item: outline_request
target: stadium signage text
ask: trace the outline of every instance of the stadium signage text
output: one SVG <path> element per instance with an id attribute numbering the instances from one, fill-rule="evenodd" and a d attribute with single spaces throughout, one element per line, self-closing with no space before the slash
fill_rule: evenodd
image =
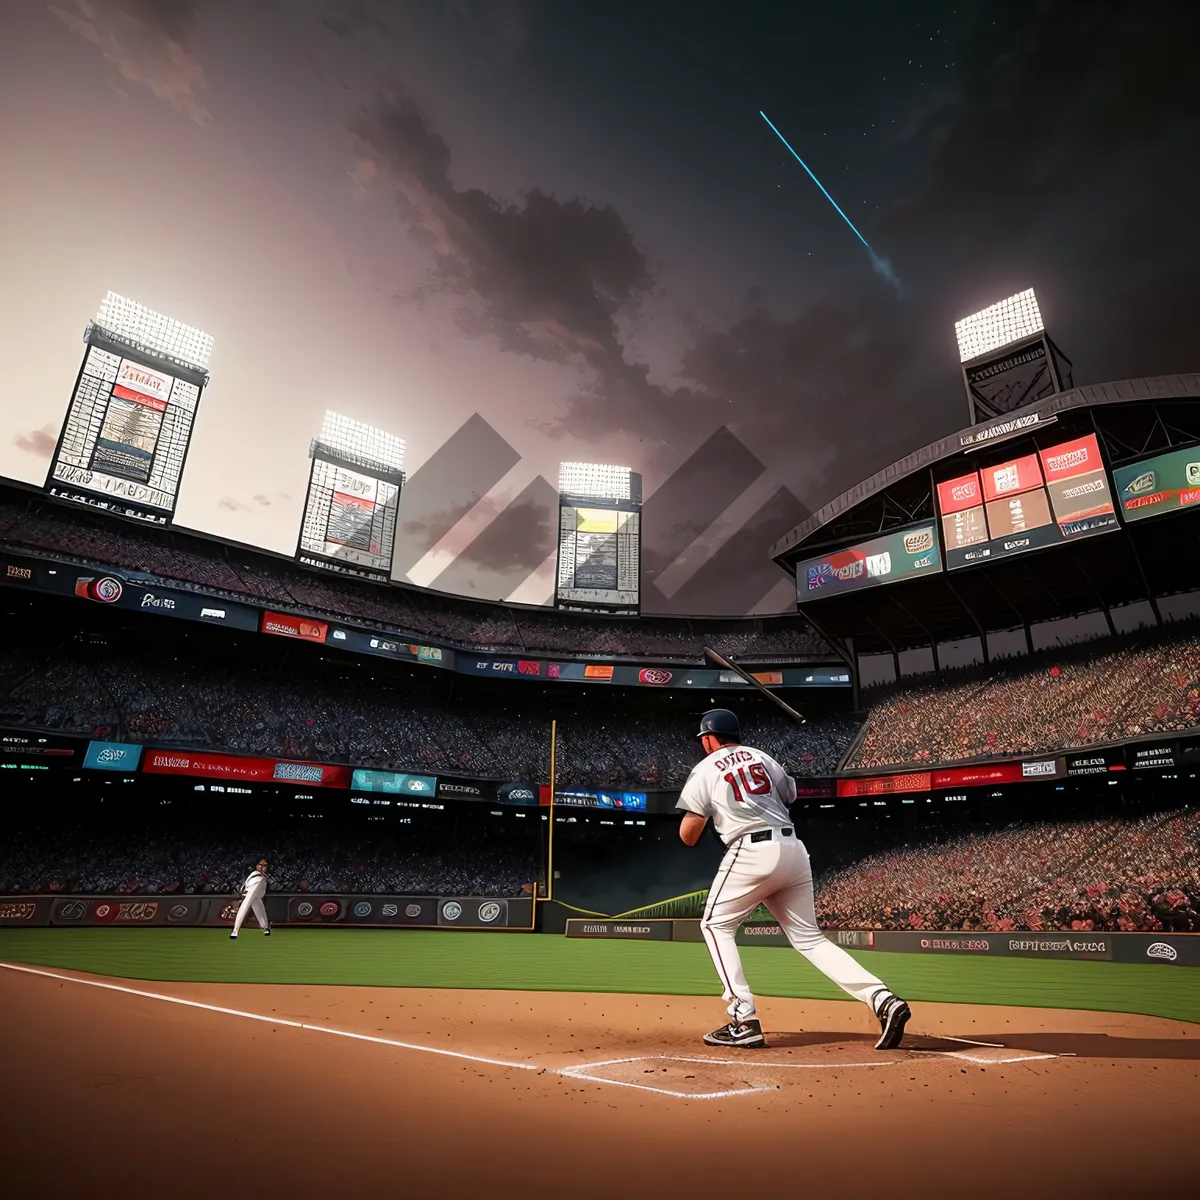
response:
<path id="1" fill-rule="evenodd" d="M 142 770 L 151 774 L 170 774 L 247 780 L 300 782 L 312 786 L 347 788 L 350 783 L 350 768 L 338 765 L 283 762 L 277 760 L 208 753 L 184 753 L 172 751 L 148 750 Z"/>

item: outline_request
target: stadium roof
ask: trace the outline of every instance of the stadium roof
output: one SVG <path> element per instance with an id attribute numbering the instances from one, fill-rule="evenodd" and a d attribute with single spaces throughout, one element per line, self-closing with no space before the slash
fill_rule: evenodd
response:
<path id="1" fill-rule="evenodd" d="M 1049 418 L 1070 410 L 1143 401 L 1182 399 L 1200 399 L 1200 374 L 1176 374 L 1083 386 L 1059 393 L 1014 412 L 1002 420 L 990 420 L 940 439 L 895 462 L 837 497 L 797 526 L 772 546 L 771 556 L 787 570 L 784 558 L 810 540 L 820 530 L 859 504 L 907 477 L 940 461 L 968 450 L 1005 441 L 1035 430 Z"/>

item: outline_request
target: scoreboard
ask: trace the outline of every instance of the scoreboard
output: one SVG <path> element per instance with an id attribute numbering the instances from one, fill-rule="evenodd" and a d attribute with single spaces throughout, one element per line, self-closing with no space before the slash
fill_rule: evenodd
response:
<path id="1" fill-rule="evenodd" d="M 957 476 L 937 484 L 937 501 L 947 569 L 951 570 L 1101 533 L 1118 526 L 1113 497 L 1102 462 L 1096 436 L 1092 434 Z"/>
<path id="2" fill-rule="evenodd" d="M 212 339 L 109 292 L 98 316 L 85 332 L 86 352 L 45 483 L 48 493 L 164 525 L 172 518 L 197 409 L 208 376 L 204 367 Z"/>
<path id="3" fill-rule="evenodd" d="M 404 479 L 402 467 L 405 445 L 402 439 L 338 414 L 327 411 L 320 439 L 310 444 L 312 463 L 296 558 L 307 566 L 384 580 L 390 580 L 399 501 Z"/>

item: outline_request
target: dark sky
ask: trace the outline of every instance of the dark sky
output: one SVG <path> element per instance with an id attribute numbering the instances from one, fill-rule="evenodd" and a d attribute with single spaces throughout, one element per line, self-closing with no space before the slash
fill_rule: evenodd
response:
<path id="1" fill-rule="evenodd" d="M 1196 369 L 1200 113 L 1192 56 L 1200 26 L 1183 3 L 779 3 L 322 0 L 19 0 L 0 13 L 0 98 L 6 185 L 0 197 L 0 262 L 8 282 L 0 333 L 11 369 L 0 472 L 40 483 L 79 363 L 79 333 L 109 287 L 214 334 L 215 353 L 178 510 L 179 523 L 291 553 L 307 474 L 306 448 L 328 406 L 406 437 L 412 477 L 443 448 L 443 464 L 482 427 L 504 448 L 489 479 L 413 488 L 403 571 L 420 584 L 542 603 L 552 590 L 554 484 L 560 459 L 627 463 L 646 476 L 646 608 L 680 612 L 781 611 L 794 595 L 765 552 L 796 520 L 892 460 L 967 423 L 952 326 L 957 318 L 1031 285 L 1079 383 Z M 758 115 L 765 110 L 895 274 L 894 286 Z"/>

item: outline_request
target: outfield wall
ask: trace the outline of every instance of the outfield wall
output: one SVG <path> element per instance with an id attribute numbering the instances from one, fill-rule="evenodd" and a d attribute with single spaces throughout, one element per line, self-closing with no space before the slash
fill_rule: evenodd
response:
<path id="1" fill-rule="evenodd" d="M 533 898 L 447 897 L 385 895 L 324 895 L 275 893 L 266 897 L 267 916 L 272 925 L 326 925 L 489 930 L 493 929 L 530 930 L 533 925 Z M 96 896 L 41 895 L 0 897 L 0 927 L 41 926 L 232 926 L 241 897 L 210 895 Z M 242 928 L 253 931 L 258 924 L 251 913 Z"/>
<path id="2" fill-rule="evenodd" d="M 825 938 L 848 949 L 974 957 L 1050 958 L 1189 966 L 1200 966 L 1200 934 L 1080 932 L 1008 932 L 1004 933 L 847 930 L 827 930 Z M 703 941 L 698 920 L 609 920 L 590 918 L 571 919 L 567 922 L 566 937 L 618 940 L 654 940 L 696 943 Z M 789 946 L 788 940 L 777 923 L 744 924 L 735 937 L 739 945 Z"/>

